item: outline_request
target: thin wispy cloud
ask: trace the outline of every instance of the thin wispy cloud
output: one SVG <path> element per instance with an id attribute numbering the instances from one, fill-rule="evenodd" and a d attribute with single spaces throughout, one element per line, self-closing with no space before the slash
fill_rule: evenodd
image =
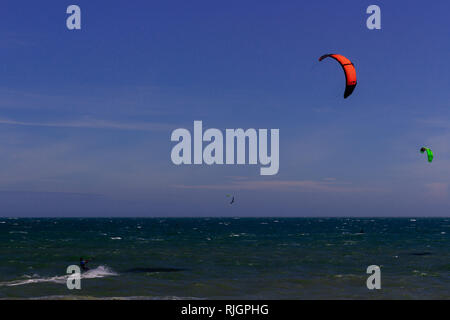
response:
<path id="1" fill-rule="evenodd" d="M 32 36 L 8 31 L 9 32 L 2 31 L 0 35 L 2 39 L 0 43 L 0 48 L 7 49 L 19 47 L 27 47 L 34 46 L 36 45 L 36 41 L 34 40 Z"/>
<path id="2" fill-rule="evenodd" d="M 62 195 L 66 196 L 83 197 L 99 198 L 103 198 L 106 196 L 102 194 L 92 193 L 68 192 L 58 191 L 32 191 L 10 190 L 0 190 L 0 196 L 17 195 L 35 195 L 39 196 L 52 195 Z"/>
<path id="3" fill-rule="evenodd" d="M 374 191 L 377 189 L 371 188 L 365 188 L 353 186 L 348 182 L 339 182 L 335 180 L 325 179 L 323 181 L 307 180 L 269 180 L 265 181 L 249 180 L 239 180 L 237 179 L 225 184 L 215 184 L 193 185 L 174 185 L 175 188 L 190 189 L 228 190 L 285 190 L 305 192 L 315 191 L 320 192 L 357 192 Z"/>
<path id="4" fill-rule="evenodd" d="M 417 122 L 423 124 L 427 125 L 431 127 L 443 129 L 450 129 L 450 120 L 440 117 L 442 118 L 435 118 L 421 119 L 417 119 Z"/>
<path id="5" fill-rule="evenodd" d="M 163 123 L 126 123 L 110 121 L 106 120 L 90 119 L 74 121 L 64 122 L 29 122 L 19 121 L 8 119 L 0 118 L 0 125 L 24 126 L 39 127 L 75 128 L 105 129 L 127 130 L 146 131 L 163 131 L 173 129 L 175 126 Z"/>
<path id="6" fill-rule="evenodd" d="M 434 183 L 425 184 L 425 186 L 427 190 L 427 195 L 438 199 L 446 199 L 448 195 L 448 183 L 432 182 Z"/>

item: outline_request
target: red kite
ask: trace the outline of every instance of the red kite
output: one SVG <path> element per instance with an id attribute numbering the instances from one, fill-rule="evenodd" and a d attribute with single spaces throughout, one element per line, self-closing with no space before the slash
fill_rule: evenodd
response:
<path id="1" fill-rule="evenodd" d="M 356 71 L 351 61 L 344 56 L 337 54 L 327 54 L 320 57 L 319 62 L 328 57 L 330 57 L 334 59 L 339 62 L 344 71 L 346 78 L 346 87 L 344 95 L 344 99 L 351 95 L 357 83 L 356 76 Z"/>

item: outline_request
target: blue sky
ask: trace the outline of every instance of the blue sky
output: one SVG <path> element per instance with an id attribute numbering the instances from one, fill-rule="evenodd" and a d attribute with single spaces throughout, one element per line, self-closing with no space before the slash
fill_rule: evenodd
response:
<path id="1" fill-rule="evenodd" d="M 0 216 L 448 216 L 450 208 L 449 182 L 450 178 L 450 42 L 449 3 L 444 1 L 323 1 L 311 3 L 303 1 L 137 1 L 36 1 L 4 0 L 0 6 Z M 202 120 L 205 128 L 280 128 L 280 170 L 277 176 L 259 176 L 259 166 L 174 166 L 170 159 L 170 132 L 181 127 L 192 130 L 194 120 Z M 343 99 L 344 77 L 339 66 L 332 60 L 317 62 L 318 57 L 329 52 L 343 54 L 353 61 L 357 69 L 358 84 L 351 98 Z M 82 12 L 82 31 L 69 31 L 66 27 L 66 7 L 72 4 L 80 5 Z M 381 6 L 382 30 L 373 31 L 366 28 L 366 9 L 371 3 Z M 436 153 L 432 165 L 418 151 L 425 144 Z M 236 195 L 236 203 L 230 207 L 225 196 L 228 192 Z"/>

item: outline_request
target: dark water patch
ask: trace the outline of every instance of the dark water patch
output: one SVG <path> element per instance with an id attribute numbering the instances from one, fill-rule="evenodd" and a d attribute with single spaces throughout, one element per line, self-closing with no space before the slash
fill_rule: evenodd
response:
<path id="1" fill-rule="evenodd" d="M 419 256 L 425 256 L 432 255 L 432 253 L 430 252 L 413 252 L 415 253 L 410 253 L 410 255 Z"/>
<path id="2" fill-rule="evenodd" d="M 165 272 L 179 272 L 184 271 L 187 269 L 179 268 L 132 268 L 124 271 L 122 272 L 125 273 L 146 273 Z"/>

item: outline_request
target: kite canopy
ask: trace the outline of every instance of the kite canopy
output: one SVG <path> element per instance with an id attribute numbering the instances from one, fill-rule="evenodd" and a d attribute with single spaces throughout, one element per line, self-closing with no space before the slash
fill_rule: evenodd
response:
<path id="1" fill-rule="evenodd" d="M 334 59 L 339 62 L 344 71 L 346 79 L 346 88 L 344 94 L 344 98 L 346 98 L 351 95 L 357 83 L 356 75 L 356 71 L 351 61 L 344 56 L 343 55 L 335 54 L 325 54 L 319 58 L 319 62 L 326 58 L 330 57 Z"/>
<path id="2" fill-rule="evenodd" d="M 425 153 L 425 152 L 427 153 L 428 161 L 429 162 L 431 163 L 434 157 L 433 152 L 432 153 L 431 149 L 424 147 L 423 146 L 420 150 L 421 153 Z"/>

